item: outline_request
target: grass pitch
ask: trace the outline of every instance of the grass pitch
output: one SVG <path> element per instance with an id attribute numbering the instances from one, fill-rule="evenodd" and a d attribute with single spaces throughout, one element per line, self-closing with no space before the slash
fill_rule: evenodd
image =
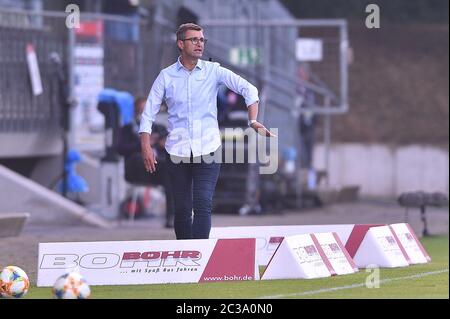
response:
<path id="1" fill-rule="evenodd" d="M 432 259 L 431 263 L 420 265 L 413 265 L 405 268 L 385 269 L 380 270 L 380 283 L 379 288 L 367 288 L 365 282 L 372 273 L 362 269 L 357 274 L 338 276 L 328 278 L 304 280 L 284 280 L 206 283 L 198 284 L 171 284 L 120 286 L 91 286 L 91 298 L 134 299 L 205 299 L 212 298 L 216 299 L 269 298 L 316 298 L 320 299 L 329 298 L 335 299 L 340 298 L 436 298 L 449 298 L 449 235 L 421 238 L 422 243 Z M 32 286 L 25 298 L 52 298 L 50 288 L 39 288 Z"/>

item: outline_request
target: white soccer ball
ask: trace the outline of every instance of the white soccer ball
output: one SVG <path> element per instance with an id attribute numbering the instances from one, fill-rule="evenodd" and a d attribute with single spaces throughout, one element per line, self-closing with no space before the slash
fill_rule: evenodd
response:
<path id="1" fill-rule="evenodd" d="M 29 279 L 27 275 L 24 270 L 19 267 L 15 266 L 8 266 L 3 268 L 0 274 L 0 296 L 6 298 L 19 298 L 24 296 L 28 292 L 30 284 Z"/>
<path id="2" fill-rule="evenodd" d="M 85 299 L 89 297 L 91 292 L 88 284 L 81 274 L 77 272 L 71 272 L 63 275 L 58 278 L 55 283 L 52 290 L 53 296 L 57 299 Z"/>

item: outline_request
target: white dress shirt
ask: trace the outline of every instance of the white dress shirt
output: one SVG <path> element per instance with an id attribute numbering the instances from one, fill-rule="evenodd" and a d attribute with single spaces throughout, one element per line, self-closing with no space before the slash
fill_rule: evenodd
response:
<path id="1" fill-rule="evenodd" d="M 189 157 L 192 151 L 194 157 L 208 154 L 217 150 L 221 144 L 220 132 L 217 120 L 217 95 L 220 84 L 224 84 L 231 90 L 243 96 L 247 106 L 259 101 L 257 88 L 238 75 L 214 62 L 199 60 L 195 68 L 191 71 L 185 68 L 178 57 L 177 62 L 162 70 L 154 82 L 147 99 L 140 123 L 139 133 L 151 133 L 152 125 L 163 101 L 168 105 L 168 128 L 169 134 L 166 141 L 165 147 L 168 153 L 176 156 Z"/>

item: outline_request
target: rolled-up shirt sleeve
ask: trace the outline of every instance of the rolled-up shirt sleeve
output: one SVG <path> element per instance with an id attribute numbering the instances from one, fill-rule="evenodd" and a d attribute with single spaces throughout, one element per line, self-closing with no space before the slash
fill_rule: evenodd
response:
<path id="1" fill-rule="evenodd" d="M 218 65 L 217 70 L 217 75 L 219 84 L 225 84 L 228 88 L 236 93 L 241 95 L 244 97 L 245 101 L 247 107 L 254 103 L 259 101 L 258 92 L 257 88 L 249 82 L 240 76 L 229 70 L 225 68 Z"/>
<path id="2" fill-rule="evenodd" d="M 151 134 L 152 125 L 155 119 L 156 114 L 160 111 L 161 104 L 164 100 L 165 92 L 164 76 L 161 71 L 153 84 L 147 99 L 145 107 L 142 115 L 139 129 L 139 133 L 147 133 Z"/>

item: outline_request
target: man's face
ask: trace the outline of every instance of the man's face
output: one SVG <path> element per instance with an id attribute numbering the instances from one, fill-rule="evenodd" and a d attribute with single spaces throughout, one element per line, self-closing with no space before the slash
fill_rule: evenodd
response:
<path id="1" fill-rule="evenodd" d="M 178 45 L 182 52 L 183 53 L 187 56 L 191 58 L 198 59 L 202 57 L 204 49 L 204 45 L 201 41 L 197 41 L 196 45 L 190 40 L 185 40 L 183 41 L 179 40 Z M 188 30 L 185 32 L 185 36 L 184 39 L 199 39 L 204 38 L 203 33 L 202 31 Z"/>

